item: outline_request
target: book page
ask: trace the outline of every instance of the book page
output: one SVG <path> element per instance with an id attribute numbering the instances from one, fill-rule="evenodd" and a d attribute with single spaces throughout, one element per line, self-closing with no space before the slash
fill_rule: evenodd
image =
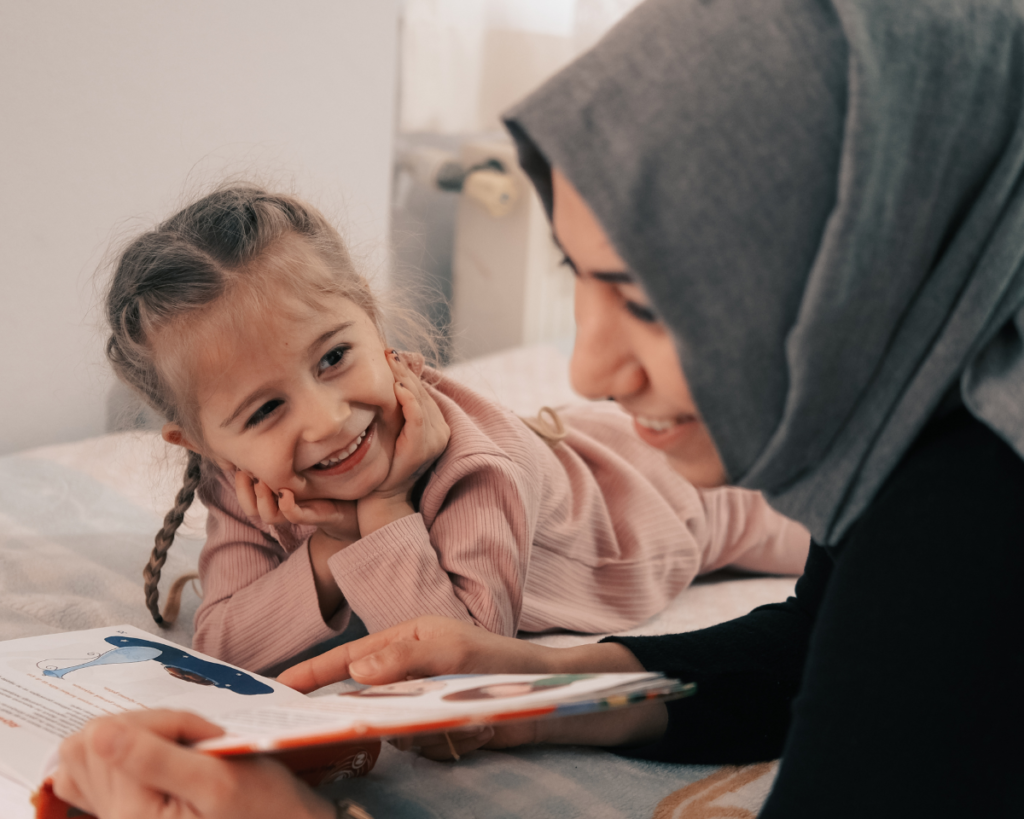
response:
<path id="1" fill-rule="evenodd" d="M 0 775 L 0 816 L 4 819 L 35 819 L 36 813 L 35 809 L 31 802 L 31 790 L 19 783 Z"/>
<path id="2" fill-rule="evenodd" d="M 33 789 L 40 783 L 47 763 L 62 739 L 80 729 L 89 719 L 139 708 L 172 708 L 194 711 L 207 717 L 238 710 L 241 702 L 275 702 L 279 705 L 301 705 L 306 697 L 273 681 L 211 659 L 129 626 L 122 626 L 0 642 L 0 771 Z"/>
<path id="3" fill-rule="evenodd" d="M 661 674 L 635 673 L 625 674 L 495 675 L 460 675 L 420 679 L 352 690 L 329 696 L 311 697 L 293 706 L 242 709 L 221 715 L 215 721 L 227 730 L 228 736 L 200 743 L 197 747 L 206 750 L 249 748 L 253 751 L 268 751 L 290 746 L 292 740 L 303 739 L 312 742 L 334 742 L 363 737 L 394 735 L 485 722 L 517 715 L 536 717 L 574 712 L 621 706 L 653 696 L 689 693 L 687 687 L 666 679 Z"/>

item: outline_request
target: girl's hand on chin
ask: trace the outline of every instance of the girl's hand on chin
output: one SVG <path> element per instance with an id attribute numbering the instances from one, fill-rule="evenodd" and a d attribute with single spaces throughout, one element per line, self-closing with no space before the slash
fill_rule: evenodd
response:
<path id="1" fill-rule="evenodd" d="M 240 471 L 235 474 L 236 495 L 243 510 L 250 517 L 259 517 L 265 524 L 274 525 L 294 524 L 315 526 L 331 539 L 349 543 L 360 538 L 356 504 L 352 501 L 321 499 L 297 502 L 292 491 L 285 488 L 276 495 L 265 482 L 255 481 L 246 474 Z"/>
<path id="2" fill-rule="evenodd" d="M 385 355 L 395 377 L 395 394 L 404 418 L 404 424 L 397 440 L 390 470 L 383 483 L 368 496 L 358 501 L 359 527 L 363 537 L 379 528 L 414 512 L 410 499 L 415 484 L 425 474 L 448 445 L 450 430 L 437 404 L 426 390 L 421 380 L 407 365 L 394 350 L 388 350 Z"/>

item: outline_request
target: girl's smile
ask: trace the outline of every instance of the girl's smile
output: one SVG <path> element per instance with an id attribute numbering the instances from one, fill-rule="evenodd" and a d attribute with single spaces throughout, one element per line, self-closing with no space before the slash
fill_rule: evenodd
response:
<path id="1" fill-rule="evenodd" d="M 371 446 L 373 441 L 373 426 L 372 421 L 370 426 L 363 430 L 349 446 L 337 451 L 323 460 L 309 468 L 316 471 L 322 475 L 337 475 L 350 470 L 360 463 Z"/>

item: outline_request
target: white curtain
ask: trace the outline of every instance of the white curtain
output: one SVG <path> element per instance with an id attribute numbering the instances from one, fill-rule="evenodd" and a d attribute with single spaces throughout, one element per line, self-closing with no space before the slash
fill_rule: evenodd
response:
<path id="1" fill-rule="evenodd" d="M 400 128 L 405 133 L 467 134 L 500 130 L 499 113 L 588 47 L 640 0 L 406 0 L 403 11 Z"/>

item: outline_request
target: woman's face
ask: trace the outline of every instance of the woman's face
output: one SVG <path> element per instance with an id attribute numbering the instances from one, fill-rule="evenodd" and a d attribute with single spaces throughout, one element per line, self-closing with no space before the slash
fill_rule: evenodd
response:
<path id="1" fill-rule="evenodd" d="M 612 398 L 633 416 L 637 433 L 646 443 L 664 452 L 678 472 L 697 486 L 717 486 L 726 482 L 724 466 L 707 429 L 696 408 L 678 358 L 673 337 L 656 316 L 642 288 L 613 247 L 590 208 L 569 181 L 557 169 L 553 169 L 553 224 L 555 236 L 576 276 L 575 297 L 576 337 L 571 366 L 572 387 L 587 398 Z"/>

